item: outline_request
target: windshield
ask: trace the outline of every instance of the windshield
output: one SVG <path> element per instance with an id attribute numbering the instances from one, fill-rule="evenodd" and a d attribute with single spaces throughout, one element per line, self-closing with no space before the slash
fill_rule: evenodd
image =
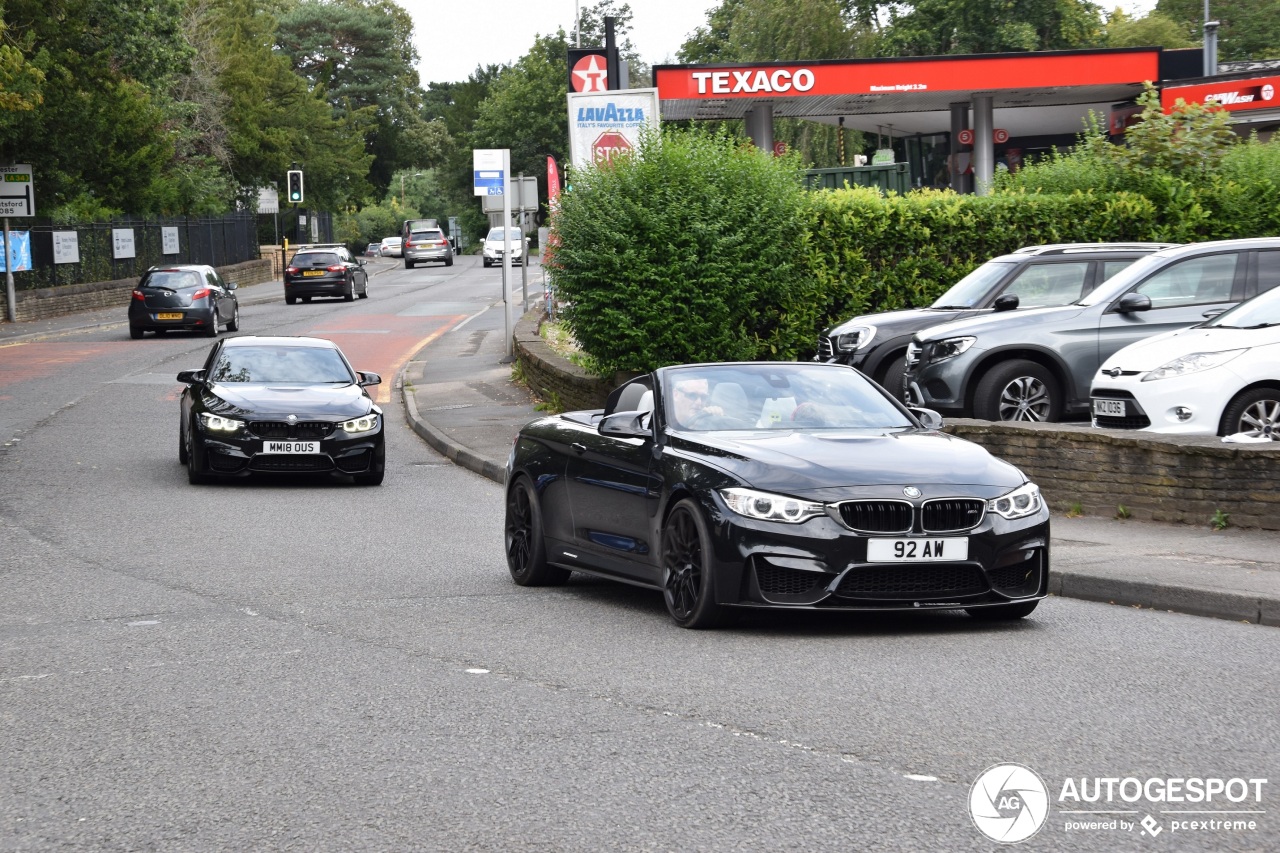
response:
<path id="1" fill-rule="evenodd" d="M 1076 304 L 1083 306 L 1090 306 L 1110 302 L 1128 290 L 1134 283 L 1143 278 L 1154 268 L 1165 263 L 1165 256 L 1160 253 L 1140 257 L 1126 268 L 1118 272 L 1081 299 Z"/>
<path id="2" fill-rule="evenodd" d="M 777 363 L 762 363 L 758 365 L 713 365 L 669 369 L 663 376 L 664 409 L 669 423 L 676 429 L 699 431 L 739 430 L 816 430 L 910 428 L 914 426 L 877 386 L 855 370 L 838 366 Z"/>
<path id="3" fill-rule="evenodd" d="M 504 241 L 504 229 L 500 228 L 491 229 L 486 239 L 490 241 Z M 520 239 L 520 233 L 512 228 L 510 238 L 514 243 Z"/>
<path id="4" fill-rule="evenodd" d="M 350 384 L 356 379 L 339 353 L 332 348 L 295 346 L 229 346 L 223 348 L 209 374 L 210 381 L 222 383 L 342 384 Z"/>
<path id="5" fill-rule="evenodd" d="M 1202 327 L 1234 328 L 1259 328 L 1280 324 L 1280 287 L 1268 291 L 1235 306 L 1203 324 Z"/>
<path id="6" fill-rule="evenodd" d="M 1016 264 L 1005 262 L 987 262 L 980 266 L 955 284 L 934 302 L 931 307 L 959 309 L 975 307 L 981 303 L 994 286 L 1004 279 Z"/>

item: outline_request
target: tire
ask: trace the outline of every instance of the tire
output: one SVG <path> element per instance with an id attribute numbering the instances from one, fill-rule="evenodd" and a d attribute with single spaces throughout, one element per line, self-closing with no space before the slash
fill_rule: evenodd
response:
<path id="1" fill-rule="evenodd" d="M 285 301 L 287 305 L 294 305 L 296 302 L 296 297 L 292 296 L 286 296 Z"/>
<path id="2" fill-rule="evenodd" d="M 489 259 L 485 258 L 484 260 L 483 258 L 483 267 L 487 268 L 491 266 L 491 262 Z"/>
<path id="3" fill-rule="evenodd" d="M 725 609 L 715 602 L 715 579 L 709 565 L 712 548 L 707 526 L 697 505 L 692 500 L 684 499 L 677 503 L 664 524 L 661 541 L 662 545 L 663 593 L 668 612 L 675 623 L 682 628 L 701 629 L 715 627 L 726 622 Z"/>
<path id="4" fill-rule="evenodd" d="M 353 479 L 356 485 L 363 486 L 377 486 L 383 483 L 385 475 L 385 445 L 375 453 L 369 472 L 353 475 Z"/>
<path id="5" fill-rule="evenodd" d="M 445 260 L 444 265 L 446 267 L 451 267 L 454 262 L 452 257 L 450 257 Z"/>
<path id="6" fill-rule="evenodd" d="M 514 582 L 522 586 L 555 586 L 564 584 L 571 574 L 569 570 L 550 565 L 547 561 L 540 508 L 536 495 L 528 478 L 520 475 L 508 491 L 506 503 L 504 544 L 509 572 Z"/>
<path id="7" fill-rule="evenodd" d="M 184 419 L 180 418 L 179 431 L 178 454 L 178 462 L 183 465 L 188 465 L 189 456 L 187 446 L 185 433 L 182 426 L 183 420 Z"/>
<path id="8" fill-rule="evenodd" d="M 130 337 L 135 340 L 143 338 L 144 330 L 140 327 L 130 325 L 129 329 Z"/>
<path id="9" fill-rule="evenodd" d="M 232 318 L 226 323 L 226 330 L 229 332 L 237 332 L 239 329 L 239 315 L 238 302 L 233 307 L 233 313 Z"/>
<path id="10" fill-rule="evenodd" d="M 204 336 L 211 338 L 217 337 L 218 333 L 218 320 L 216 310 L 212 315 L 210 324 L 202 329 Z"/>
<path id="11" fill-rule="evenodd" d="M 206 455 L 202 447 L 198 446 L 194 438 L 194 428 L 189 426 L 187 432 L 188 444 L 186 464 L 189 484 L 194 485 L 201 485 L 209 482 L 210 478 L 205 472 L 207 466 Z"/>
<path id="12" fill-rule="evenodd" d="M 973 408 L 975 417 L 992 421 L 1056 422 L 1060 420 L 1063 407 L 1062 393 L 1057 381 L 1047 369 L 1034 362 L 1018 359 L 994 365 L 982 378 L 976 388 Z"/>
<path id="13" fill-rule="evenodd" d="M 313 301 L 311 296 L 304 296 L 301 301 L 305 304 L 309 304 Z"/>
<path id="14" fill-rule="evenodd" d="M 406 259 L 404 263 L 404 267 L 409 270 L 414 269 L 415 263 Z"/>
<path id="15" fill-rule="evenodd" d="M 354 281 L 348 283 L 347 288 L 343 295 L 343 300 L 346 302 L 353 302 L 355 297 L 354 292 Z"/>
<path id="16" fill-rule="evenodd" d="M 878 382 L 895 400 L 903 401 L 903 384 L 906 368 L 906 357 L 904 352 L 889 360 L 882 370 Z"/>
<path id="17" fill-rule="evenodd" d="M 1243 432 L 1254 437 L 1268 437 L 1273 441 L 1280 441 L 1280 389 L 1262 387 L 1248 390 L 1236 396 L 1225 409 L 1218 434 L 1222 436 Z"/>
<path id="18" fill-rule="evenodd" d="M 1039 604 L 1039 600 L 1026 602 L 978 608 L 966 608 L 965 612 L 971 617 L 983 621 L 1000 621 L 1021 619 L 1031 614 Z"/>
<path id="19" fill-rule="evenodd" d="M 368 293 L 368 283 L 366 278 L 364 285 L 359 295 L 359 299 L 367 299 L 369 294 Z"/>

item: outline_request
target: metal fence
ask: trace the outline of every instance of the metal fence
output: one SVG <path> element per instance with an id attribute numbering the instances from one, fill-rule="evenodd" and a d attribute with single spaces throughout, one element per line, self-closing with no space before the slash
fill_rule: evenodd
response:
<path id="1" fill-rule="evenodd" d="M 257 259 L 259 255 L 256 216 L 251 213 L 237 213 L 216 217 L 188 217 L 149 219 L 127 217 L 107 222 L 72 225 L 55 225 L 48 219 L 24 220 L 21 225 L 9 224 L 12 231 L 30 231 L 32 269 L 14 273 L 15 288 L 19 290 L 34 289 L 69 284 L 137 278 L 153 265 L 193 263 L 224 266 Z M 55 263 L 55 234 L 63 251 L 72 244 L 69 233 L 74 231 L 77 261 Z M 165 228 L 170 239 L 176 235 L 175 251 L 165 252 Z M 125 247 L 132 243 L 133 257 L 116 257 L 128 253 Z"/>

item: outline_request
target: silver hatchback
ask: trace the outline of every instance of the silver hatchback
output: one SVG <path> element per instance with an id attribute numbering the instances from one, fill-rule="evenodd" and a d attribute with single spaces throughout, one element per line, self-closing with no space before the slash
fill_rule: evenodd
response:
<path id="1" fill-rule="evenodd" d="M 1089 412 L 1090 384 L 1102 361 L 1123 347 L 1152 335 L 1196 325 L 1249 297 L 1280 285 L 1280 237 L 1194 243 L 1160 251 L 1139 259 L 1073 304 L 997 314 L 950 322 L 916 333 L 908 349 L 903 389 L 908 404 L 930 408 L 949 415 L 999 421 L 1055 421 Z"/>

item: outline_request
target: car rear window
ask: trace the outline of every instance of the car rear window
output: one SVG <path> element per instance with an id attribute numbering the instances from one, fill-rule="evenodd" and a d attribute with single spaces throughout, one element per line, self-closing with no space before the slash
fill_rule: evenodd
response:
<path id="1" fill-rule="evenodd" d="M 172 270 L 170 271 L 157 271 L 150 274 L 147 279 L 145 286 L 176 289 L 202 286 L 202 279 L 198 272 L 183 270 Z"/>
<path id="2" fill-rule="evenodd" d="M 327 265 L 336 264 L 340 262 L 340 258 L 337 254 L 333 253 L 310 252 L 296 254 L 293 260 L 294 264 Z"/>
<path id="3" fill-rule="evenodd" d="M 411 233 L 411 240 L 416 241 L 438 241 L 444 239 L 441 231 L 437 230 L 428 230 L 426 231 L 416 231 Z"/>

